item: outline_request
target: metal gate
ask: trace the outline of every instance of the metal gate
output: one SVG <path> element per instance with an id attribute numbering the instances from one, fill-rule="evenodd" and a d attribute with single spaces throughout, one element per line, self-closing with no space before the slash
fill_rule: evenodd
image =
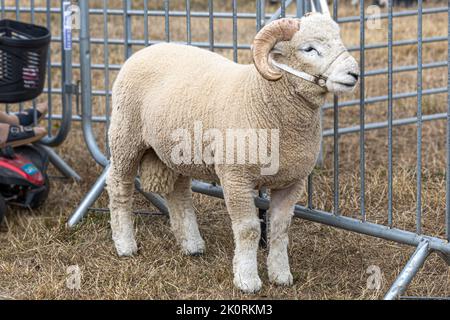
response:
<path id="1" fill-rule="evenodd" d="M 333 187 L 333 204 L 327 209 L 318 209 L 315 204 L 314 190 L 316 173 L 308 179 L 308 195 L 304 205 L 295 206 L 296 217 L 412 246 L 417 249 L 387 294 L 385 299 L 394 299 L 400 297 L 431 252 L 438 252 L 450 265 L 450 111 L 449 84 L 424 89 L 423 70 L 436 70 L 448 74 L 448 54 L 443 60 L 424 63 L 423 48 L 425 44 L 441 43 L 448 44 L 450 34 L 425 36 L 422 23 L 425 16 L 450 13 L 448 6 L 424 8 L 423 1 L 419 0 L 417 7 L 401 11 L 393 11 L 393 0 L 389 1 L 387 12 L 374 15 L 367 14 L 365 0 L 360 0 L 359 15 L 339 16 L 339 0 L 333 0 L 334 19 L 344 27 L 348 25 L 359 29 L 359 44 L 351 46 L 349 50 L 359 55 L 361 74 L 359 97 L 340 101 L 336 99 L 323 107 L 324 122 L 330 124 L 323 134 L 326 142 L 332 139 Z M 278 10 L 269 14 L 264 0 L 254 0 L 254 11 L 240 12 L 237 0 L 230 1 L 229 10 L 221 12 L 216 9 L 213 0 L 208 0 L 203 9 L 193 9 L 197 4 L 190 0 L 150 2 L 146 1 L 96 1 L 79 0 L 81 26 L 78 38 L 74 38 L 73 42 L 79 45 L 80 56 L 81 100 L 82 109 L 81 116 L 72 118 L 81 121 L 86 144 L 93 158 L 105 168 L 95 184 L 68 221 L 68 226 L 73 227 L 82 219 L 103 191 L 108 167 L 108 155 L 100 150 L 109 148 L 105 134 L 97 136 L 93 125 L 109 126 L 111 84 L 122 63 L 137 49 L 160 42 L 171 41 L 184 43 L 219 52 L 237 61 L 248 52 L 252 36 L 265 24 L 272 20 L 287 16 L 301 16 L 311 10 L 310 1 L 281 0 Z M 445 168 L 446 204 L 441 216 L 445 222 L 442 234 L 428 234 L 422 227 L 423 216 L 422 199 L 423 184 L 422 143 L 422 131 L 425 121 L 445 120 L 447 127 L 446 144 L 447 163 Z M 415 125 L 417 132 L 415 183 L 416 193 L 415 216 L 410 220 L 414 225 L 413 230 L 396 225 L 394 210 L 394 166 L 395 146 L 394 131 L 398 126 Z M 370 130 L 387 130 L 386 198 L 387 206 L 385 217 L 380 224 L 370 220 L 366 208 L 366 160 L 368 156 L 366 142 Z M 359 204 L 358 212 L 342 212 L 340 205 L 340 143 L 344 135 L 358 134 L 359 156 L 352 154 L 358 160 L 359 194 L 355 195 Z M 417 17 L 417 35 L 414 39 L 394 40 L 394 22 L 405 17 Z M 388 25 L 384 31 L 387 41 L 366 44 L 367 23 L 375 18 Z M 412 45 L 418 51 L 414 63 L 395 66 L 394 50 Z M 394 92 L 394 80 L 409 72 L 417 73 L 416 90 L 410 91 Z M 424 96 L 437 96 L 446 95 L 445 112 L 424 113 L 423 104 Z M 411 98 L 416 100 L 411 107 L 416 112 L 413 117 L 394 118 L 394 102 Z M 386 120 L 366 123 L 366 112 L 371 104 L 386 103 Z M 192 188 L 195 192 L 223 198 L 221 187 L 194 180 Z M 386 76 L 386 95 L 367 95 L 371 77 Z M 366 58 L 372 50 L 381 50 L 387 55 L 387 67 L 372 69 Z M 339 114 L 347 110 L 355 110 L 358 114 L 359 122 L 341 127 Z M 168 213 L 164 199 L 156 194 L 141 193 L 163 213 Z M 62 90 L 63 96 L 71 96 L 66 86 L 71 86 L 70 75 L 70 53 L 66 53 L 62 66 L 67 73 L 67 82 Z M 263 216 L 270 200 L 262 191 L 255 201 Z M 217 42 L 215 34 L 219 26 L 229 29 L 230 40 Z M 254 25 L 246 42 L 239 39 L 239 28 L 244 24 Z M 172 22 L 181 20 L 184 26 L 182 35 L 171 33 Z M 91 28 L 91 23 L 96 20 L 103 28 Z M 194 21 L 203 21 L 201 29 L 194 27 Z M 120 57 L 112 57 L 111 52 L 117 51 L 120 46 Z M 136 178 L 136 189 L 140 190 L 140 180 Z M 47 7 L 46 10 L 56 11 L 61 9 Z M 315 1 L 316 7 L 320 8 L 319 1 Z M 323 151 L 321 161 L 327 155 Z M 14 11 L 13 7 L 4 11 Z"/>

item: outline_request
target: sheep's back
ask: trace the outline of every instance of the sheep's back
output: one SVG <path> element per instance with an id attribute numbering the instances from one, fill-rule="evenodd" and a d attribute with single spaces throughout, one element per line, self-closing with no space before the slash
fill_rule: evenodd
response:
<path id="1" fill-rule="evenodd" d="M 242 79 L 247 73 L 249 66 L 237 64 L 221 56 L 211 52 L 193 47 L 173 44 L 159 44 L 139 51 L 129 59 L 123 67 L 117 79 L 114 90 L 116 95 L 122 97 L 126 96 L 133 101 L 132 106 L 127 103 L 133 112 L 139 112 L 141 123 L 141 133 L 147 145 L 155 150 L 161 160 L 170 166 L 172 150 L 177 142 L 171 136 L 176 130 L 185 129 L 193 133 L 194 125 L 200 123 L 203 129 L 227 127 L 226 122 L 231 122 L 239 127 L 239 122 L 242 118 L 242 113 L 230 111 L 234 108 L 239 108 L 238 103 L 234 97 L 241 96 L 237 91 L 242 90 Z M 213 168 L 199 167 L 191 169 L 201 171 L 210 172 Z M 224 119 L 224 108 L 230 110 L 227 114 L 229 119 Z M 230 115 L 235 114 L 236 119 L 231 119 Z"/>

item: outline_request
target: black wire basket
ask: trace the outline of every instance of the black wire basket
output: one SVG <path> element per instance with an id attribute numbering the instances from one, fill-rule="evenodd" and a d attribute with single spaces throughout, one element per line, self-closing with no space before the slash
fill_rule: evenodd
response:
<path id="1" fill-rule="evenodd" d="M 0 20 L 0 103 L 17 103 L 32 100 L 41 94 L 43 90 L 45 81 L 48 50 L 51 39 L 51 35 L 48 29 L 43 27 L 11 20 Z"/>

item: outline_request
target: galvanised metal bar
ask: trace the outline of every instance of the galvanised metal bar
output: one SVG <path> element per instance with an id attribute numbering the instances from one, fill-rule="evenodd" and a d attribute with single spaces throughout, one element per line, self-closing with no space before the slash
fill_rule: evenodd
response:
<path id="1" fill-rule="evenodd" d="M 442 61 L 438 62 L 424 63 L 422 68 L 423 70 L 428 69 L 443 68 L 447 68 L 447 61 Z M 410 65 L 408 66 L 394 67 L 392 73 L 399 73 L 406 72 L 417 71 L 418 67 L 417 65 Z M 384 69 L 378 69 L 366 71 L 365 75 L 364 73 L 365 78 L 375 76 L 388 74 L 388 68 Z M 95 64 L 92 64 L 92 70 L 103 70 L 106 65 L 99 63 Z M 109 66 L 110 70 L 114 70 L 119 71 L 122 65 L 116 64 L 110 64 Z M 73 69 L 79 69 L 81 64 L 76 63 L 73 63 L 72 66 Z M 56 62 L 52 63 L 52 67 L 61 67 L 61 63 Z M 91 39 L 91 43 L 93 43 L 95 39 Z M 103 38 L 103 45 L 105 41 Z M 145 45 L 145 42 L 142 43 Z"/>
<path id="2" fill-rule="evenodd" d="M 302 0 L 296 0 L 296 17 L 299 18 L 303 17 L 305 12 L 305 2 Z"/>
<path id="3" fill-rule="evenodd" d="M 233 61 L 237 63 L 238 61 L 238 32 L 237 27 L 238 29 L 237 22 L 238 24 L 237 17 L 237 0 L 232 0 L 232 4 L 233 20 L 232 19 L 233 25 L 233 32 L 232 30 L 233 36 Z"/>
<path id="4" fill-rule="evenodd" d="M 67 178 L 72 179 L 78 182 L 82 181 L 82 179 L 78 174 L 78 173 L 71 168 L 52 148 L 44 145 L 39 144 L 35 144 L 34 146 L 42 150 L 48 155 L 50 163 L 60 172 Z"/>
<path id="5" fill-rule="evenodd" d="M 388 3 L 388 60 L 388 120 L 387 124 L 388 130 L 388 226 L 391 227 L 393 226 L 393 44 L 393 0 L 389 0 Z"/>
<path id="6" fill-rule="evenodd" d="M 52 68 L 51 63 L 52 59 L 51 50 L 51 46 L 50 44 L 48 51 L 47 76 L 47 80 L 48 94 L 47 92 L 48 100 L 47 98 L 48 104 L 48 113 L 50 116 L 47 127 L 47 132 L 48 130 L 49 135 L 51 135 L 53 125 L 52 124 L 51 116 L 53 112 L 52 93 Z M 51 6 L 51 2 L 50 0 L 46 0 L 47 9 L 46 13 L 47 27 L 51 34 L 52 29 L 51 28 L 51 14 L 50 10 Z"/>
<path id="7" fill-rule="evenodd" d="M 185 2 L 186 6 L 186 28 L 187 40 L 187 44 L 190 45 L 192 41 L 191 26 L 191 17 L 190 12 L 191 14 L 190 0 L 186 0 Z"/>
<path id="8" fill-rule="evenodd" d="M 429 244 L 430 250 L 440 252 L 447 255 L 450 255 L 450 244 L 446 241 L 435 237 L 421 236 L 415 233 L 385 226 L 369 222 L 362 222 L 358 219 L 351 218 L 344 216 L 339 216 L 326 212 L 318 210 L 312 210 L 296 204 L 294 211 L 294 216 L 302 219 L 335 227 L 349 231 L 353 231 L 362 234 L 416 247 L 425 239 Z M 220 186 L 214 185 L 196 180 L 192 181 L 192 191 L 198 193 L 214 197 L 223 199 L 223 191 Z M 270 204 L 268 200 L 257 197 L 254 204 L 261 209 L 268 209 Z"/>
<path id="9" fill-rule="evenodd" d="M 443 94 L 447 93 L 447 87 L 443 87 L 441 88 L 435 88 L 423 90 L 422 93 L 423 96 L 428 95 Z M 418 92 L 407 92 L 398 94 L 394 94 L 392 98 L 393 100 L 397 100 L 409 98 L 413 98 L 417 97 Z M 388 96 L 377 96 L 375 97 L 366 98 L 366 105 L 375 103 L 384 102 L 388 100 Z M 340 109 L 341 108 L 359 105 L 359 99 L 357 100 L 350 100 L 343 102 L 338 105 Z M 322 109 L 326 110 L 334 108 L 334 104 L 326 104 Z"/>
<path id="10" fill-rule="evenodd" d="M 338 104 L 339 106 L 339 101 L 337 95 L 334 95 L 334 101 L 333 108 L 334 112 L 333 117 L 334 117 L 333 121 L 334 129 L 334 137 L 333 141 L 334 147 L 333 176 L 334 174 L 333 181 L 333 212 L 337 217 L 340 213 L 339 212 L 339 109 Z M 335 21 L 338 19 L 338 0 L 333 0 L 333 17 Z"/>
<path id="11" fill-rule="evenodd" d="M 417 16 L 418 14 L 418 10 L 403 10 L 405 11 L 400 11 L 393 13 L 393 17 L 399 17 L 397 18 L 406 17 Z M 428 8 L 423 10 L 423 15 L 429 14 L 447 13 L 447 7 L 438 7 L 436 8 Z M 359 21 L 359 17 L 357 16 L 351 16 L 347 17 L 339 18 L 338 22 L 343 24 L 346 23 L 350 23 Z M 389 13 L 381 13 L 379 16 L 380 19 L 389 19 Z M 366 20 L 370 18 L 368 17 L 367 16 Z"/>
<path id="12" fill-rule="evenodd" d="M 21 21 L 20 12 L 20 1 L 18 0 L 15 1 L 16 11 L 16 19 L 17 21 Z M 23 102 L 19 103 L 19 112 L 23 112 L 24 108 L 23 110 L 23 103 L 21 103 Z"/>
<path id="13" fill-rule="evenodd" d="M 286 16 L 286 0 L 281 0 L 280 12 L 280 16 L 281 18 L 285 18 Z"/>
<path id="14" fill-rule="evenodd" d="M 394 41 L 393 44 L 394 47 L 401 46 L 412 46 L 417 44 L 417 40 L 406 40 L 402 41 Z M 443 42 L 448 38 L 444 37 L 440 37 L 424 38 L 422 43 L 432 43 Z M 366 51 L 374 49 L 384 49 L 388 47 L 388 43 L 384 43 L 380 44 L 371 44 L 365 46 Z M 119 45 L 124 44 L 125 39 L 119 39 L 108 39 L 108 44 L 115 45 Z M 145 41 L 143 40 L 134 39 L 128 41 L 130 44 L 138 46 L 145 46 Z M 216 48 L 221 49 L 233 49 L 233 45 L 229 43 L 221 43 L 217 44 Z M 192 45 L 199 47 L 205 48 L 209 48 L 209 42 L 193 42 Z M 244 50 L 250 50 L 252 45 L 248 44 L 239 44 L 237 49 Z M 104 41 L 104 39 L 98 38 L 92 38 L 91 41 L 92 44 L 102 44 Z M 359 52 L 359 46 L 348 47 L 348 51 L 353 52 Z M 149 44 L 156 44 L 167 41 L 154 41 Z M 75 43 L 79 43 L 79 39 L 76 38 L 72 41 Z M 171 41 L 174 43 L 179 43 L 181 44 L 186 42 L 175 41 Z M 53 40 L 59 40 L 58 36 L 53 38 Z"/>
<path id="15" fill-rule="evenodd" d="M 430 244 L 428 240 L 423 239 L 419 244 L 417 248 L 406 265 L 384 298 L 384 300 L 393 300 L 397 299 L 406 292 L 409 285 L 414 277 L 423 265 L 430 253 Z"/>
<path id="16" fill-rule="evenodd" d="M 98 146 L 92 126 L 92 90 L 91 67 L 91 59 L 89 25 L 89 5 L 88 0 L 79 0 L 81 20 L 80 41 L 80 53 L 81 75 L 81 83 L 82 91 L 81 89 L 82 115 L 82 126 L 85 142 L 89 151 L 96 162 L 103 166 L 107 166 L 109 162 Z"/>
<path id="17" fill-rule="evenodd" d="M 446 148 L 446 238 L 450 243 L 450 66 L 447 71 L 447 112 L 446 117 L 447 121 Z M 450 44 L 450 5 L 448 7 L 448 11 L 447 15 L 448 19 L 448 43 Z M 450 46 L 449 44 L 448 46 L 447 58 L 450 62 Z"/>
<path id="18" fill-rule="evenodd" d="M 148 0 L 144 0 L 144 36 L 145 46 L 147 47 L 149 44 L 149 17 L 148 13 L 149 9 L 148 4 Z M 107 16 L 107 14 L 105 11 L 105 15 Z"/>
<path id="19" fill-rule="evenodd" d="M 428 8 L 423 10 L 424 15 L 430 14 L 447 13 L 447 7 L 438 7 L 436 8 Z M 394 17 L 404 17 L 417 16 L 418 12 L 417 10 L 405 10 L 405 11 L 394 12 Z M 350 23 L 359 22 L 359 16 L 350 16 L 348 17 L 343 17 L 339 18 L 338 23 Z M 232 19 L 232 14 L 228 12 L 216 12 L 214 16 L 215 18 L 228 19 Z M 156 17 L 165 17 L 165 10 L 149 10 L 149 16 Z M 249 19 L 253 20 L 256 18 L 256 14 L 252 13 L 239 13 L 238 18 L 241 19 Z M 202 12 L 192 11 L 190 16 L 197 18 L 208 18 L 208 12 Z M 123 10 L 119 9 L 109 9 L 107 12 L 108 15 L 117 16 L 123 16 Z M 174 10 L 170 12 L 170 15 L 174 17 L 185 17 L 187 12 Z M 134 9 L 129 11 L 130 16 L 144 16 L 144 10 L 138 10 Z M 89 14 L 96 15 L 103 15 L 103 10 L 101 9 L 93 8 L 89 10 Z M 5 12 L 15 12 L 15 6 L 5 6 Z M 46 7 L 36 7 L 35 10 L 38 14 L 46 11 Z M 309 1 L 306 1 L 304 7 L 306 12 L 311 11 Z M 51 7 L 51 13 L 61 13 L 60 9 L 56 7 Z M 24 7 L 20 10 L 24 13 L 30 12 L 32 8 Z M 388 15 L 384 13 L 380 14 L 380 19 L 387 19 Z M 270 19 L 273 15 L 264 15 L 265 19 Z M 287 5 L 291 0 L 286 0 Z M 292 17 L 294 16 L 288 15 L 286 17 Z M 303 0 L 295 0 L 299 2 Z M 366 16 L 366 20 L 370 19 Z"/>
<path id="20" fill-rule="evenodd" d="M 131 39 L 132 41 L 131 19 L 130 15 L 128 13 L 129 10 L 131 10 L 131 0 L 127 0 L 123 2 L 124 8 L 124 17 L 123 15 L 124 21 L 124 27 L 125 39 L 124 44 L 125 56 L 125 60 L 129 58 L 132 54 L 132 46 L 130 43 Z"/>
<path id="21" fill-rule="evenodd" d="M 394 41 L 393 44 L 394 47 L 407 46 L 413 46 L 417 44 L 417 39 L 410 39 L 408 40 L 402 40 Z M 443 42 L 447 40 L 447 36 L 433 36 L 435 37 L 424 38 L 423 41 L 424 44 L 428 44 L 432 43 Z M 371 44 L 366 46 L 366 50 L 384 49 L 388 47 L 389 43 L 377 43 L 375 44 Z M 354 52 L 358 51 L 359 47 L 357 46 L 351 46 L 347 48 L 349 52 Z"/>
<path id="22" fill-rule="evenodd" d="M 110 156 L 108 132 L 110 124 L 110 97 L 109 93 L 110 83 L 109 58 L 109 47 L 106 41 L 108 37 L 109 32 L 108 27 L 108 16 L 106 13 L 108 6 L 108 0 L 103 0 L 104 16 L 103 15 L 104 31 L 103 29 L 105 41 L 103 46 L 104 52 L 104 65 L 105 63 L 104 72 L 104 87 L 106 92 L 109 92 L 105 96 L 105 105 L 106 125 L 105 132 L 106 150 L 108 158 Z M 146 38 L 148 42 L 148 25 L 147 20 L 144 19 L 147 27 L 147 33 L 145 38 Z M 143 1 L 146 3 L 148 1 Z"/>
<path id="23" fill-rule="evenodd" d="M 87 214 L 88 210 L 95 202 L 100 196 L 105 188 L 106 184 L 106 179 L 109 169 L 109 165 L 104 168 L 102 173 L 93 186 L 82 201 L 75 211 L 68 220 L 67 225 L 68 228 L 72 228 L 76 226 L 83 218 Z M 82 2 L 88 0 L 80 0 L 80 4 Z"/>
<path id="24" fill-rule="evenodd" d="M 364 0 L 360 0 L 360 71 L 362 75 L 360 81 L 360 128 L 361 126 L 360 135 L 360 140 L 359 144 L 360 152 L 360 212 L 362 221 L 366 221 L 365 204 L 365 129 L 364 131 L 365 123 L 365 76 L 364 78 L 365 70 L 365 4 Z"/>
<path id="25" fill-rule="evenodd" d="M 412 117 L 410 118 L 406 118 L 393 120 L 392 125 L 393 127 L 400 126 L 408 125 L 417 124 L 417 117 Z M 383 122 L 377 122 L 373 123 L 365 124 L 364 131 L 376 130 L 378 129 L 389 128 L 389 121 Z M 423 122 L 427 121 L 442 120 L 447 119 L 447 113 L 438 113 L 440 114 L 425 115 L 421 118 Z M 339 128 L 339 135 L 342 135 L 360 132 L 361 129 L 359 125 L 355 126 L 343 128 Z M 334 137 L 334 129 L 323 130 L 323 137 Z"/>
<path id="26" fill-rule="evenodd" d="M 286 8 L 290 6 L 293 2 L 293 0 L 282 0 L 282 4 L 278 10 L 272 15 L 270 17 L 266 22 L 266 24 L 268 24 L 280 18 L 281 17 L 286 17 L 286 13 L 285 12 Z M 282 11 L 284 11 L 284 15 L 283 16 Z"/>
<path id="27" fill-rule="evenodd" d="M 261 1 L 265 1 L 263 0 L 256 0 L 256 11 L 257 15 L 256 20 L 256 33 L 257 33 L 261 30 L 262 26 L 262 12 Z"/>
<path id="28" fill-rule="evenodd" d="M 422 67 L 423 55 L 422 51 L 423 27 L 422 15 L 423 7 L 423 0 L 418 0 L 418 12 L 419 10 L 418 19 L 418 64 L 419 66 L 417 74 L 417 93 L 418 91 L 417 100 L 417 168 L 417 191 L 416 222 L 416 230 L 417 234 L 422 234 L 422 126 L 422 94 L 423 88 Z"/>
<path id="29" fill-rule="evenodd" d="M 209 33 L 208 37 L 209 43 L 209 49 L 210 51 L 214 51 L 215 46 L 214 35 L 214 13 L 213 0 L 208 0 L 208 4 L 209 22 Z"/>
<path id="30" fill-rule="evenodd" d="M 139 192 L 150 202 L 159 210 L 160 210 L 162 214 L 168 215 L 169 213 L 167 205 L 165 200 L 160 195 L 152 193 L 148 193 L 143 191 L 141 186 L 141 182 L 139 178 L 135 178 L 135 187 L 138 192 Z"/>
<path id="31" fill-rule="evenodd" d="M 170 15 L 169 17 L 170 5 L 169 0 L 164 0 L 164 8 L 165 26 L 165 38 L 166 42 L 170 42 Z"/>
<path id="32" fill-rule="evenodd" d="M 313 179 L 314 173 L 311 173 L 308 177 L 307 184 L 307 188 L 308 200 L 307 205 L 308 209 L 313 209 Z"/>

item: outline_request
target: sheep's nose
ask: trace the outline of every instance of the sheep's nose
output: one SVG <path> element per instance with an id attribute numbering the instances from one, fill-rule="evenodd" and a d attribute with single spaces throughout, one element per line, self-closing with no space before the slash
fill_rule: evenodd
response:
<path id="1" fill-rule="evenodd" d="M 349 75 L 353 77 L 357 82 L 359 78 L 359 74 L 352 72 L 348 72 Z"/>

